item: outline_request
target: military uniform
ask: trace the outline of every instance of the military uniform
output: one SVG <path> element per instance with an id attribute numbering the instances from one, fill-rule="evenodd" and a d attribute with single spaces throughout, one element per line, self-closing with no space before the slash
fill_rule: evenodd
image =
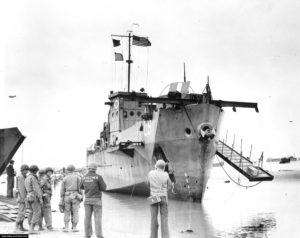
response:
<path id="1" fill-rule="evenodd" d="M 41 231 L 46 230 L 43 227 L 43 217 L 44 219 L 43 209 L 42 209 L 44 204 L 42 204 L 41 207 L 41 212 L 40 219 L 38 225 L 39 223 L 39 230 Z M 41 182 L 45 175 L 45 171 L 44 169 L 40 169 L 38 172 L 38 176 L 37 176 L 40 187 L 41 187 Z"/>
<path id="2" fill-rule="evenodd" d="M 9 198 L 13 198 L 14 179 L 15 175 L 15 171 L 13 167 L 13 164 L 11 163 L 7 166 L 6 170 L 7 176 L 7 197 Z"/>
<path id="3" fill-rule="evenodd" d="M 52 220 L 51 205 L 52 189 L 51 182 L 51 178 L 47 175 L 46 175 L 41 178 L 40 185 L 43 192 L 43 198 L 42 213 L 45 220 L 46 225 L 47 229 L 53 229 L 52 226 Z"/>
<path id="4" fill-rule="evenodd" d="M 27 192 L 25 186 L 25 178 L 27 177 L 22 174 L 19 174 L 16 179 L 17 198 L 18 208 L 18 213 L 17 222 L 23 222 L 24 218 L 25 218 L 26 208 L 25 201 L 27 194 Z"/>
<path id="5" fill-rule="evenodd" d="M 84 189 L 85 197 L 84 204 L 85 212 L 84 225 L 85 237 L 91 237 L 93 232 L 91 220 L 93 212 L 94 213 L 95 231 L 97 238 L 103 238 L 102 227 L 102 199 L 101 201 L 102 193 L 106 188 L 106 185 L 101 175 L 96 174 L 97 165 L 93 163 L 88 166 L 88 172 L 83 178 L 82 182 L 81 189 Z"/>
<path id="6" fill-rule="evenodd" d="M 69 228 L 70 216 L 72 216 L 71 220 L 72 222 L 72 230 L 75 231 L 79 231 L 75 229 L 77 225 L 79 220 L 79 210 L 80 204 L 82 197 L 80 187 L 81 182 L 81 178 L 76 174 L 72 173 L 75 169 L 74 165 L 71 169 L 67 169 L 69 172 L 63 180 L 61 186 L 61 201 L 64 201 L 64 221 L 65 225 L 64 230 L 68 230 Z"/>
<path id="7" fill-rule="evenodd" d="M 41 214 L 42 193 L 37 177 L 34 173 L 31 172 L 26 178 L 25 181 L 25 185 L 27 193 L 27 197 L 28 207 L 30 211 L 29 213 L 28 220 L 29 224 L 34 228 L 35 225 L 39 223 Z"/>
<path id="8" fill-rule="evenodd" d="M 18 175 L 16 179 L 16 189 L 17 195 L 18 211 L 18 215 L 16 221 L 16 228 L 15 226 L 16 231 L 18 230 L 22 231 L 26 231 L 28 230 L 23 227 L 23 222 L 25 218 L 26 210 L 26 200 L 27 192 L 25 187 L 25 183 L 26 175 L 27 174 L 29 170 L 29 166 L 25 164 L 24 163 L 21 167 L 21 174 Z"/>

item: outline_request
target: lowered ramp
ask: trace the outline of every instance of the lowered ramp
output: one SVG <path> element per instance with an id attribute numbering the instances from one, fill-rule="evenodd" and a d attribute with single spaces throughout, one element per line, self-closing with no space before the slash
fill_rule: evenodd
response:
<path id="1" fill-rule="evenodd" d="M 255 166 L 252 161 L 251 161 L 245 157 L 223 142 L 219 140 L 217 149 L 216 154 L 235 169 L 243 175 L 248 178 L 250 182 L 259 181 L 269 181 L 273 180 L 274 176 L 270 174 L 259 166 Z"/>
<path id="2" fill-rule="evenodd" d="M 9 162 L 13 157 L 16 152 L 26 137 L 21 134 L 21 133 L 17 127 L 13 127 L 15 128 L 0 129 L 0 175 L 3 173 Z"/>

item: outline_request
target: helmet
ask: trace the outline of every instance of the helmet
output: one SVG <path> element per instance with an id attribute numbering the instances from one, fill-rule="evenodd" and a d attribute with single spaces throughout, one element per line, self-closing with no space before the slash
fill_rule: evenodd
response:
<path id="1" fill-rule="evenodd" d="M 54 172 L 52 168 L 51 167 L 47 167 L 45 170 L 45 174 L 46 173 L 50 171 L 53 173 Z"/>
<path id="2" fill-rule="evenodd" d="M 40 169 L 38 173 L 40 175 L 44 175 L 45 173 L 45 169 Z"/>
<path id="3" fill-rule="evenodd" d="M 89 163 L 88 166 L 88 170 L 97 170 L 97 164 L 95 163 Z"/>
<path id="4" fill-rule="evenodd" d="M 75 170 L 75 166 L 73 165 L 68 165 L 67 167 L 67 171 L 73 172 Z"/>
<path id="5" fill-rule="evenodd" d="M 29 168 L 30 171 L 33 172 L 37 172 L 39 169 L 37 165 L 31 165 Z"/>
<path id="6" fill-rule="evenodd" d="M 29 170 L 29 166 L 26 164 L 22 164 L 24 165 L 21 165 L 20 171 L 27 170 Z"/>
<path id="7" fill-rule="evenodd" d="M 157 160 L 156 165 L 155 163 L 155 168 L 157 168 L 164 169 L 166 164 L 163 160 Z"/>

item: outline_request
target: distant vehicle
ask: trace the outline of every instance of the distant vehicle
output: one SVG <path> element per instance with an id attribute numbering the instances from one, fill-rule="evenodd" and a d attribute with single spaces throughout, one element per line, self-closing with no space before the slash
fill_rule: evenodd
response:
<path id="1" fill-rule="evenodd" d="M 285 158 L 281 158 L 279 162 L 281 164 L 286 163 L 290 163 L 290 158 L 289 158 L 283 157 Z"/>
<path id="2" fill-rule="evenodd" d="M 292 156 L 289 157 L 284 157 L 280 159 L 279 163 L 281 164 L 286 163 L 290 163 L 291 161 L 295 161 L 298 159 Z"/>

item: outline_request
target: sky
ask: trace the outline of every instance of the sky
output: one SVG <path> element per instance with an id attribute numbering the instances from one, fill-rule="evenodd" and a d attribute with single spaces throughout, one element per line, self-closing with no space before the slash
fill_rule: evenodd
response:
<path id="1" fill-rule="evenodd" d="M 243 140 L 243 147 L 253 145 L 258 154 L 263 150 L 265 157 L 278 157 L 290 155 L 300 156 L 300 134 L 300 102 L 298 94 L 300 87 L 300 14 L 300 1 L 266 0 L 231 0 L 227 1 L 201 0 L 189 1 L 179 0 L 89 1 L 67 0 L 30 0 L 26 1 L 1 1 L 0 6 L 1 23 L 0 56 L 0 105 L 1 111 L 0 124 L 1 128 L 16 127 L 27 137 L 15 157 L 17 167 L 21 162 L 43 166 L 65 166 L 71 163 L 79 167 L 86 164 L 86 149 L 98 138 L 103 124 L 107 119 L 108 107 L 104 105 L 110 90 L 122 90 L 126 88 L 126 67 L 124 63 L 114 61 L 114 50 L 112 46 L 111 34 L 125 34 L 131 29 L 136 35 L 149 37 L 152 46 L 148 48 L 133 47 L 132 90 L 138 91 L 143 86 L 151 96 L 158 96 L 166 85 L 172 82 L 183 80 L 183 62 L 185 62 L 187 77 L 194 91 L 202 93 L 209 75 L 210 84 L 214 99 L 257 102 L 260 112 L 256 113 L 253 109 L 239 109 L 234 113 L 230 108 L 226 108 L 222 126 L 221 137 L 225 137 L 227 131 L 229 142 L 236 134 L 236 141 Z M 8 95 L 17 95 L 12 100 Z M 121 51 L 127 51 L 125 45 Z"/>

